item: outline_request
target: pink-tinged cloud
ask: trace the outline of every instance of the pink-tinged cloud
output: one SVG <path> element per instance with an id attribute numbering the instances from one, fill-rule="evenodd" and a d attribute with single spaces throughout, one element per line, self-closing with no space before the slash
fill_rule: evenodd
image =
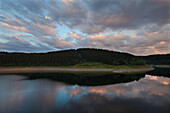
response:
<path id="1" fill-rule="evenodd" d="M 64 38 L 59 37 L 55 37 L 54 39 L 55 43 L 54 41 L 54 47 L 58 48 L 62 48 L 60 49 L 65 48 L 75 48 L 76 46 L 71 42 L 64 40 Z"/>
<path id="2" fill-rule="evenodd" d="M 82 36 L 78 34 L 77 33 L 77 32 L 72 33 L 74 32 L 70 32 L 70 36 L 74 38 L 79 40 L 80 38 L 81 40 Z"/>
<path id="3" fill-rule="evenodd" d="M 52 20 L 51 17 L 47 16 L 45 16 L 45 19 Z"/>
<path id="4" fill-rule="evenodd" d="M 0 26 L 1 27 L 5 27 L 18 31 L 28 32 L 28 29 L 25 27 L 23 27 L 11 25 L 4 23 L 1 25 Z"/>
<path id="5" fill-rule="evenodd" d="M 16 36 L 18 35 L 10 37 L 7 39 L 11 42 L 14 42 L 20 44 L 30 44 L 30 42 L 26 40 L 21 36 L 23 35 Z"/>
<path id="6" fill-rule="evenodd" d="M 123 39 L 125 37 L 122 33 L 118 33 L 116 34 L 111 34 L 105 35 L 103 34 L 91 35 L 88 36 L 87 39 L 98 40 L 104 40 L 113 39 L 114 40 L 115 39 Z M 112 41 L 112 40 L 111 40 L 111 41 Z"/>
<path id="7" fill-rule="evenodd" d="M 91 35 L 86 38 L 88 39 L 97 40 L 101 40 L 106 38 L 106 36 L 104 35 Z"/>
<path id="8" fill-rule="evenodd" d="M 47 25 L 36 23 L 32 23 L 32 27 L 33 25 L 36 29 L 37 27 L 37 31 L 41 34 L 48 35 L 55 35 L 55 27 L 51 26 L 48 26 L 48 23 Z"/>
<path id="9" fill-rule="evenodd" d="M 50 47 L 54 48 L 54 49 L 58 48 L 57 49 L 72 48 L 76 48 L 76 46 L 71 42 L 65 40 L 65 38 L 59 37 L 54 37 L 52 36 L 50 37 L 43 36 L 38 38 L 42 41 L 41 42 L 49 46 Z"/>
<path id="10" fill-rule="evenodd" d="M 74 2 L 74 0 L 59 0 L 62 2 L 66 4 L 71 3 L 69 2 Z"/>
<path id="11" fill-rule="evenodd" d="M 85 47 L 96 48 L 100 48 L 112 50 L 117 51 L 128 52 L 137 55 L 143 55 L 163 53 L 170 53 L 170 42 L 169 38 L 170 28 L 169 10 L 170 0 L 137 0 L 139 1 L 131 0 L 128 1 L 124 0 L 69 0 L 48 0 L 44 2 L 36 0 L 18 0 L 12 1 L 14 0 L 2 0 L 2 4 L 0 18 L 0 26 L 3 34 L 0 37 L 4 41 L 3 35 L 9 36 L 8 31 L 9 30 L 11 34 L 20 34 L 24 32 L 35 38 L 35 40 L 43 45 L 49 46 L 52 50 L 59 49 L 74 48 Z M 18 45 L 11 41 L 10 44 Z M 63 37 L 61 41 L 59 37 Z M 5 27 L 7 29 L 2 29 Z M 33 41 L 28 41 L 31 43 Z"/>
<path id="12" fill-rule="evenodd" d="M 164 44 L 167 43 L 163 41 L 161 42 L 160 43 L 160 44 Z"/>
<path id="13" fill-rule="evenodd" d="M 18 36 L 16 37 L 28 36 L 30 35 L 24 34 L 11 34 L 13 35 L 9 35 L 9 37 Z"/>

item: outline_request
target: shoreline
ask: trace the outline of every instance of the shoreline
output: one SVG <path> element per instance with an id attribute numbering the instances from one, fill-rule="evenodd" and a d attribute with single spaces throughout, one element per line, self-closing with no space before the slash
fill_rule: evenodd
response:
<path id="1" fill-rule="evenodd" d="M 162 68 L 170 68 L 170 65 L 150 65 L 151 67 Z"/>
<path id="2" fill-rule="evenodd" d="M 151 67 L 147 68 L 131 69 L 106 69 L 102 68 L 104 69 L 101 68 L 101 69 L 90 68 L 92 69 L 84 68 L 59 68 L 55 67 L 57 68 L 51 67 L 0 67 L 0 74 L 10 74 L 25 73 L 45 73 L 60 72 L 106 72 L 121 73 L 129 73 L 144 72 L 150 71 L 154 69 L 154 68 Z"/>

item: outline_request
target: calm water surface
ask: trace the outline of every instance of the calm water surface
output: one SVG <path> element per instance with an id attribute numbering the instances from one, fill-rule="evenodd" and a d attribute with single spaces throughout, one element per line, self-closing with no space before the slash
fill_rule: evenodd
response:
<path id="1" fill-rule="evenodd" d="M 107 85 L 97 86 L 89 86 L 69 85 L 64 83 L 51 80 L 47 79 L 24 80 L 26 76 L 14 75 L 0 75 L 0 113 L 129 113 L 170 113 L 170 78 L 166 77 L 153 76 L 146 74 L 146 76 L 137 81 L 133 81 L 126 83 L 120 83 Z"/>

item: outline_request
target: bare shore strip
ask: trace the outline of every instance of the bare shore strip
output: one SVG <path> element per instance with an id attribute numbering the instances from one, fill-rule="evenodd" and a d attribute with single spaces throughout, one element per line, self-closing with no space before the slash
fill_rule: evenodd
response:
<path id="1" fill-rule="evenodd" d="M 79 68 L 61 68 L 45 67 L 0 67 L 0 74 L 9 74 L 24 73 L 45 73 L 60 72 L 106 72 L 121 73 L 132 73 L 141 72 L 145 72 L 155 69 L 151 67 L 147 68 L 133 69 L 95 69 Z"/>
<path id="2" fill-rule="evenodd" d="M 170 65 L 150 65 L 151 67 L 164 68 L 170 68 Z"/>

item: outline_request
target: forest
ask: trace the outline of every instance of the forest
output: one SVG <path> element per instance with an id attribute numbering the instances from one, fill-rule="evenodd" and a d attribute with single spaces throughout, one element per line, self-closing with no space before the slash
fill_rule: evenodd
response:
<path id="1" fill-rule="evenodd" d="M 158 65 L 170 65 L 170 54 L 161 54 L 163 55 L 159 54 L 160 55 L 152 55 L 140 57 L 147 63 L 145 64 Z"/>
<path id="2" fill-rule="evenodd" d="M 126 53 L 124 53 L 112 51 L 100 49 L 80 48 L 82 49 L 75 49 L 58 51 L 45 53 L 16 53 L 0 52 L 0 66 L 72 66 L 78 64 L 89 62 L 96 62 L 104 64 L 113 65 L 141 65 L 145 64 L 145 62 L 142 58 Z"/>

